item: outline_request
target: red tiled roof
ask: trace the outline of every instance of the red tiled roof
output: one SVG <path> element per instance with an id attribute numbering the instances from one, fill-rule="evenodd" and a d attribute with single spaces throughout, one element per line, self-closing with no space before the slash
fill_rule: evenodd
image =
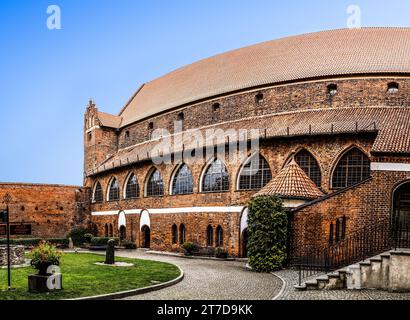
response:
<path id="1" fill-rule="evenodd" d="M 221 129 L 225 131 L 229 129 L 245 130 L 249 133 L 255 128 L 260 138 L 283 138 L 324 135 L 366 133 L 372 132 L 377 134 L 371 152 L 392 153 L 410 153 L 410 108 L 404 107 L 345 107 L 291 112 L 272 115 L 267 115 L 223 123 L 198 129 L 193 131 L 204 134 L 207 129 Z M 112 155 L 94 171 L 86 173 L 90 175 L 118 167 L 151 159 L 150 151 L 164 139 L 145 142 L 123 149 Z M 186 150 L 192 141 L 192 135 L 184 135 L 182 140 Z M 213 145 L 205 142 L 202 146 Z M 177 147 L 175 151 L 181 151 Z"/>
<path id="2" fill-rule="evenodd" d="M 299 166 L 294 159 L 282 170 L 281 170 L 277 176 L 273 179 L 260 191 L 253 197 L 273 195 L 285 198 L 313 200 L 325 195 L 321 191 Z"/>
<path id="3" fill-rule="evenodd" d="M 397 73 L 410 74 L 410 28 L 365 28 L 361 29 L 347 29 L 327 31 L 290 37 L 258 44 L 225 53 L 188 65 L 159 78 L 147 83 L 139 89 L 122 110 L 120 114 L 123 119 L 121 126 L 125 126 L 131 123 L 167 110 L 203 99 L 239 90 L 265 85 L 321 77 L 363 74 Z"/>
<path id="4" fill-rule="evenodd" d="M 102 112 L 98 112 L 98 118 L 100 121 L 102 126 L 113 128 L 119 128 L 121 124 L 122 118 L 118 116 L 117 116 Z"/>

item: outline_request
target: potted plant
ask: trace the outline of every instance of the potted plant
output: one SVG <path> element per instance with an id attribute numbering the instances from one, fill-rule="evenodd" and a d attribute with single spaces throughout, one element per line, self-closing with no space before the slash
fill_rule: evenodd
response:
<path id="1" fill-rule="evenodd" d="M 52 265 L 58 266 L 60 263 L 60 259 L 62 254 L 56 248 L 56 247 L 44 241 L 39 244 L 38 246 L 33 249 L 29 255 L 31 262 L 31 266 L 38 270 L 38 274 L 43 276 L 47 276 L 47 269 Z"/>

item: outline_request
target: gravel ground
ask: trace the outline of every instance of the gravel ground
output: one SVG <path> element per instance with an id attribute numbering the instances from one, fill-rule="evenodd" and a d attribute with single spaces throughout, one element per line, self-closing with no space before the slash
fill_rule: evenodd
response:
<path id="1" fill-rule="evenodd" d="M 185 276 L 182 282 L 171 287 L 158 291 L 132 297 L 126 298 L 126 300 L 272 300 L 280 291 L 283 284 L 281 280 L 272 274 L 260 274 L 250 271 L 245 268 L 245 262 L 231 261 L 221 261 L 190 259 L 168 256 L 148 254 L 141 251 L 118 251 L 117 255 L 123 257 L 146 259 L 167 262 L 175 264 L 179 266 L 184 270 Z"/>
<path id="2" fill-rule="evenodd" d="M 275 299 L 280 300 L 410 300 L 410 293 L 391 293 L 386 291 L 370 290 L 340 290 L 302 291 L 297 291 L 293 286 L 298 283 L 298 272 L 291 270 L 284 270 L 273 273 L 279 277 L 286 283 L 280 295 Z"/>

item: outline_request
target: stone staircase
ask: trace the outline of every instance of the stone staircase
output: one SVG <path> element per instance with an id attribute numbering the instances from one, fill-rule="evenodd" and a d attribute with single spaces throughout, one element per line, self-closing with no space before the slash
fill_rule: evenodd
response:
<path id="1" fill-rule="evenodd" d="M 311 280 L 306 281 L 302 286 L 296 286 L 296 289 L 301 290 L 354 290 L 367 289 L 386 290 L 394 292 L 410 292 L 410 250 L 398 250 L 384 253 L 369 259 L 325 275 L 317 277 Z"/>

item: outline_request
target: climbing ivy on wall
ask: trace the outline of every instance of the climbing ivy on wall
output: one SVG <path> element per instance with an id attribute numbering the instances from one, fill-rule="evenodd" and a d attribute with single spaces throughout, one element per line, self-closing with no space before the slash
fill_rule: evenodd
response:
<path id="1" fill-rule="evenodd" d="M 282 268 L 286 257 L 287 231 L 287 226 L 288 222 L 287 215 L 283 207 L 282 199 L 272 196 L 260 196 L 252 199 L 249 204 L 248 223 L 248 252 L 249 264 L 255 271 L 262 272 L 270 272 Z"/>

